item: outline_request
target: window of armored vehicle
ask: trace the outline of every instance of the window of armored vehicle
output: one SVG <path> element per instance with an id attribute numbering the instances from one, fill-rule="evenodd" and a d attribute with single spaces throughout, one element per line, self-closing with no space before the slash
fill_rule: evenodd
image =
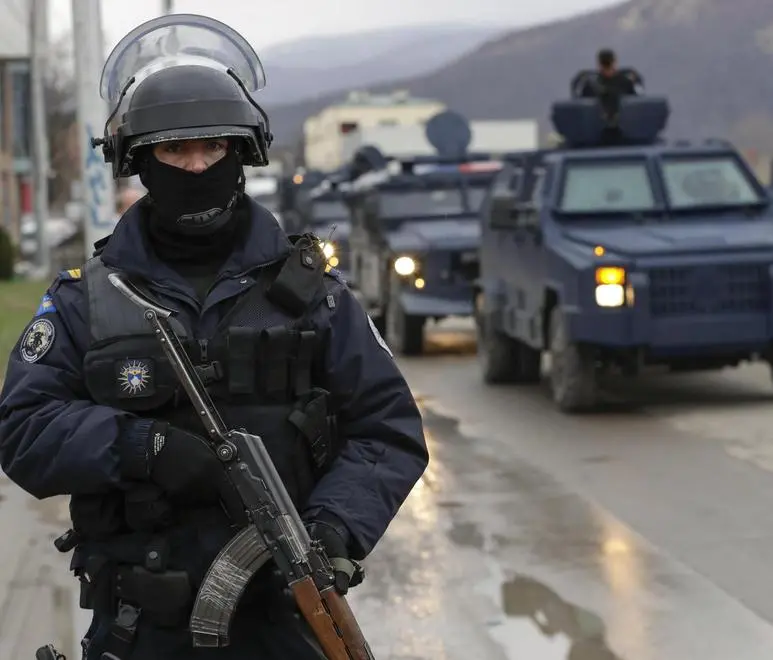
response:
<path id="1" fill-rule="evenodd" d="M 740 162 L 731 154 L 716 156 L 706 156 L 684 155 L 663 157 L 661 167 L 670 207 L 679 210 L 708 206 L 735 206 L 759 203 L 763 201 Z"/>
<path id="2" fill-rule="evenodd" d="M 403 191 L 383 191 L 381 197 L 381 211 L 382 217 L 389 219 L 420 217 L 442 217 L 450 215 L 460 215 L 464 213 L 464 203 L 461 190 L 457 188 L 436 188 L 434 189 Z"/>
<path id="3" fill-rule="evenodd" d="M 565 161 L 562 186 L 558 206 L 559 210 L 568 213 L 639 212 L 653 210 L 656 206 L 656 201 L 646 162 L 642 160 L 603 159 L 599 160 L 575 161 L 569 160 Z"/>

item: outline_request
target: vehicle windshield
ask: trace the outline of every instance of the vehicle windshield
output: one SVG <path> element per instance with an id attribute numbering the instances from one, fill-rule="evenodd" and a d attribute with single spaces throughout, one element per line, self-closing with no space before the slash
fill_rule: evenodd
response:
<path id="1" fill-rule="evenodd" d="M 733 207 L 757 204 L 764 202 L 737 160 L 731 154 L 721 156 L 683 156 L 663 158 L 661 168 L 670 206 L 673 210 L 686 210 L 710 206 Z"/>
<path id="2" fill-rule="evenodd" d="M 627 161 L 605 160 L 604 161 L 567 163 L 563 188 L 558 210 L 568 213 L 634 213 L 653 210 L 656 206 L 655 197 L 645 161 Z"/>
<path id="3" fill-rule="evenodd" d="M 347 207 L 342 201 L 320 201 L 312 202 L 312 217 L 315 222 L 319 222 L 329 220 L 349 220 L 349 212 Z"/>
<path id="4" fill-rule="evenodd" d="M 380 216 L 387 219 L 421 217 L 445 217 L 451 215 L 463 215 L 473 212 L 465 208 L 463 196 L 461 190 L 454 188 L 452 189 L 442 189 L 414 191 L 382 191 L 380 196 L 381 202 Z M 480 207 L 480 200 L 476 205 Z M 472 202 L 476 201 L 471 198 Z"/>

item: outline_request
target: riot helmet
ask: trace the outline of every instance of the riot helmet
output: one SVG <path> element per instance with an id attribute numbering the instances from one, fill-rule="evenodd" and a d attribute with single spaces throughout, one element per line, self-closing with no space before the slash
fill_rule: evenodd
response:
<path id="1" fill-rule="evenodd" d="M 268 149 L 272 141 L 267 114 L 251 96 L 265 86 L 265 73 L 257 54 L 244 38 L 227 25 L 208 17 L 189 14 L 171 14 L 146 22 L 127 34 L 114 48 L 104 65 L 99 93 L 112 107 L 112 113 L 106 124 L 104 138 L 92 139 L 93 146 L 101 146 L 105 161 L 111 164 L 115 178 L 142 174 L 145 148 L 167 141 L 227 138 L 237 153 L 242 165 L 259 166 L 268 164 Z M 111 122 L 125 105 L 119 124 L 111 132 Z"/>

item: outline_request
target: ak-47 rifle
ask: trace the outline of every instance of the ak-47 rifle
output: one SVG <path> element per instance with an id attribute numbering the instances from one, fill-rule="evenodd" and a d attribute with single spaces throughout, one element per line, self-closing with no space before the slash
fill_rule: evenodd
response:
<path id="1" fill-rule="evenodd" d="M 312 541 L 260 437 L 226 426 L 169 321 L 174 312 L 150 300 L 122 274 L 111 273 L 108 280 L 126 297 L 144 310 L 144 316 L 152 328 L 203 424 L 208 438 L 228 473 L 242 501 L 249 522 L 221 551 L 209 569 L 197 594 L 190 621 L 194 647 L 219 647 L 228 645 L 231 620 L 245 588 L 254 574 L 272 557 L 283 574 L 301 612 L 329 660 L 376 660 L 345 598 L 335 590 L 334 571 L 320 543 Z"/>

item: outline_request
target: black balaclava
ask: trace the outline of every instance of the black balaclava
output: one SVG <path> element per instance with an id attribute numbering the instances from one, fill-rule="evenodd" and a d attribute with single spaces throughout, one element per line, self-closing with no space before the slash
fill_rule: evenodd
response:
<path id="1" fill-rule="evenodd" d="M 240 191 L 243 174 L 238 153 L 231 147 L 222 158 L 200 173 L 191 172 L 159 161 L 152 153 L 148 154 L 145 168 L 140 177 L 149 192 L 154 212 L 153 222 L 165 233 L 181 237 L 196 237 L 211 236 L 223 229 L 232 218 L 232 210 Z"/>

